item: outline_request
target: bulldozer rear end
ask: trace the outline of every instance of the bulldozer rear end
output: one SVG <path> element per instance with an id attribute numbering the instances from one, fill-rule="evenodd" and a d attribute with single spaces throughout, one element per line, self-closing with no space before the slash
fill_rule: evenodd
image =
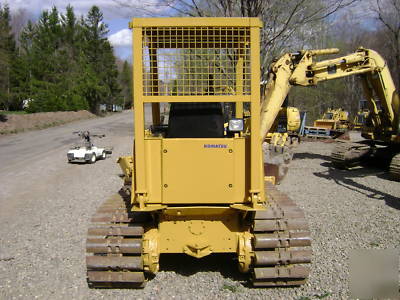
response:
<path id="1" fill-rule="evenodd" d="M 91 287 L 143 287 L 150 276 L 158 271 L 161 254 L 174 253 L 200 258 L 215 253 L 236 253 L 238 269 L 248 274 L 254 286 L 290 286 L 304 283 L 309 273 L 308 265 L 311 260 L 311 240 L 304 214 L 293 201 L 264 179 L 264 169 L 260 131 L 260 56 L 259 41 L 261 22 L 254 18 L 184 18 L 142 19 L 132 20 L 133 35 L 135 131 L 134 156 L 120 158 L 119 162 L 125 176 L 124 186 L 117 195 L 105 202 L 94 215 L 88 232 L 87 247 L 87 280 Z M 170 103 L 168 120 L 161 124 L 160 103 Z M 234 105 L 234 117 L 226 121 L 223 102 Z M 249 103 L 251 117 L 244 118 L 243 103 Z M 151 123 L 145 116 L 146 108 L 151 106 L 152 115 Z"/>

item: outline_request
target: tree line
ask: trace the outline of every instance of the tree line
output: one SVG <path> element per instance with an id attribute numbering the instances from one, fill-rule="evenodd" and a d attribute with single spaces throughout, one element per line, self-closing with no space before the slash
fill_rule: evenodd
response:
<path id="1" fill-rule="evenodd" d="M 273 59 L 285 53 L 305 49 L 339 48 L 342 52 L 333 56 L 334 57 L 354 52 L 360 46 L 373 49 L 380 53 L 387 61 L 397 88 L 400 86 L 400 0 L 161 0 L 153 2 L 155 7 L 147 5 L 142 8 L 142 13 L 148 15 L 207 17 L 221 16 L 228 17 L 257 17 L 263 21 L 263 27 L 261 31 L 261 80 L 266 80 L 269 66 Z M 344 108 L 354 115 L 360 107 L 360 101 L 364 98 L 360 82 L 357 77 L 349 77 L 338 80 L 320 83 L 317 88 L 306 88 L 296 87 L 292 89 L 289 98 L 289 105 L 294 106 L 308 113 L 308 120 L 312 121 L 317 118 L 328 108 Z M 124 7 L 126 11 L 137 12 L 140 8 L 140 4 L 127 0 L 113 0 Z M 328 59 L 332 57 L 327 56 L 320 59 Z"/>
<path id="2" fill-rule="evenodd" d="M 344 55 L 353 52 L 360 46 L 373 49 L 380 53 L 388 63 L 393 78 L 398 90 L 400 85 L 400 0 L 271 0 L 162 0 L 163 3 L 178 15 L 199 16 L 258 17 L 263 21 L 263 25 L 261 37 L 261 68 L 262 80 L 267 79 L 268 68 L 272 60 L 286 52 L 294 52 L 303 49 L 339 48 L 342 52 L 333 56 Z M 289 105 L 295 106 L 308 113 L 308 122 L 318 118 L 326 109 L 342 107 L 353 115 L 359 110 L 364 96 L 361 83 L 357 77 L 353 76 L 345 78 L 321 83 L 315 88 L 307 88 L 297 87 L 293 88 L 289 96 Z M 328 59 L 331 57 L 327 56 L 319 59 Z"/>
<path id="3" fill-rule="evenodd" d="M 120 63 L 121 69 L 119 73 L 112 47 L 107 39 L 108 28 L 103 19 L 103 14 L 97 6 L 93 6 L 85 16 L 77 17 L 72 6 L 67 6 L 65 13 L 61 13 L 56 7 L 42 12 L 36 23 L 29 21 L 19 34 L 17 42 L 11 27 L 11 14 L 8 6 L 0 7 L 0 83 L 0 109 L 9 110 L 20 110 L 24 100 L 28 103 L 27 112 L 89 110 L 94 113 L 99 113 L 99 104 L 130 104 L 130 91 L 131 79 L 128 62 Z"/>

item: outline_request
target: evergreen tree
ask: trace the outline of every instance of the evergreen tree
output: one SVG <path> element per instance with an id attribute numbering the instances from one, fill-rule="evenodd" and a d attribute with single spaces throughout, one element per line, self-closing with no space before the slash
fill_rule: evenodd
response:
<path id="1" fill-rule="evenodd" d="M 98 113 L 99 108 L 99 104 L 109 104 L 113 103 L 120 104 L 122 100 L 120 93 L 120 89 L 117 81 L 118 73 L 112 47 L 108 41 L 106 36 L 108 32 L 108 27 L 103 21 L 103 15 L 97 6 L 93 6 L 88 13 L 88 14 L 84 21 L 85 43 L 85 51 L 88 62 L 86 69 L 86 74 L 88 77 L 88 82 L 86 94 L 89 102 L 90 108 L 93 112 Z"/>
<path id="2" fill-rule="evenodd" d="M 64 66 L 63 73 L 64 81 L 63 79 L 61 89 L 64 90 L 63 97 L 67 99 L 67 104 L 70 110 L 89 109 L 88 102 L 84 95 L 82 84 L 85 68 L 86 60 L 82 52 L 83 50 L 83 32 L 81 23 L 77 19 L 71 6 L 67 6 L 66 10 L 66 14 L 61 16 L 61 26 L 62 30 L 61 41 L 62 45 L 60 48 L 60 57 L 61 65 Z"/>
<path id="3" fill-rule="evenodd" d="M 129 63 L 125 60 L 123 64 L 121 72 L 119 77 L 119 81 L 122 88 L 122 95 L 124 103 L 124 108 L 129 109 L 132 105 L 132 83 L 133 85 L 132 78 L 131 67 Z"/>
<path id="4" fill-rule="evenodd" d="M 20 35 L 20 45 L 17 57 L 16 58 L 16 65 L 13 71 L 15 81 L 13 90 L 17 98 L 21 100 L 26 99 L 32 99 L 32 88 L 31 90 L 33 74 L 32 73 L 33 57 L 31 49 L 33 42 L 35 34 L 35 27 L 31 21 L 30 20 L 26 26 L 23 29 Z"/>
<path id="5" fill-rule="evenodd" d="M 8 110 L 12 104 L 11 83 L 12 79 L 11 77 L 13 62 L 16 53 L 14 36 L 11 32 L 11 28 L 10 23 L 11 19 L 9 7 L 6 4 L 3 8 L 0 3 L 0 71 L 0 108 L 3 109 Z"/>
<path id="6" fill-rule="evenodd" d="M 43 11 L 36 25 L 29 22 L 21 34 L 20 49 L 20 54 L 17 58 L 18 66 L 15 71 L 16 84 L 15 91 L 18 96 L 23 99 L 29 98 L 33 99 L 29 107 L 30 112 L 89 109 L 93 112 L 98 113 L 99 103 L 119 103 L 122 99 L 118 82 L 118 74 L 112 48 L 106 37 L 108 30 L 100 10 L 94 6 L 85 18 L 77 19 L 71 6 L 67 6 L 65 14 L 60 14 L 55 6 L 49 11 Z"/>

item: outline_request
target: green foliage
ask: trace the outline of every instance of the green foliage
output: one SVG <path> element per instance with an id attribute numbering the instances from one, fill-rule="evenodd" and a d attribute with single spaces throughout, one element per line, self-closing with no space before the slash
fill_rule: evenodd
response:
<path id="1" fill-rule="evenodd" d="M 119 80 L 121 87 L 122 85 L 122 89 L 121 93 L 122 95 L 125 108 L 128 109 L 132 106 L 132 83 L 133 85 L 132 78 L 132 74 L 131 70 L 132 66 L 126 61 L 124 61 L 121 72 L 120 71 Z"/>
<path id="2" fill-rule="evenodd" d="M 2 111 L 0 115 L 12 115 L 10 114 L 17 115 L 26 114 L 26 111 Z"/>
<path id="3" fill-rule="evenodd" d="M 33 99 L 28 108 L 29 112 L 78 110 L 89 109 L 94 113 L 98 113 L 99 104 L 117 104 L 121 102 L 120 88 L 117 81 L 118 73 L 112 47 L 106 37 L 108 31 L 107 26 L 103 21 L 103 15 L 98 7 L 93 6 L 85 17 L 77 18 L 72 7 L 68 6 L 65 14 L 61 14 L 55 7 L 48 11 L 43 11 L 37 23 L 33 25 L 30 21 L 20 35 L 20 53 L 15 61 L 13 89 L 14 95 L 21 101 L 28 98 Z"/>
<path id="4" fill-rule="evenodd" d="M 238 286 L 233 285 L 228 283 L 224 283 L 222 287 L 221 286 L 221 290 L 227 290 L 233 293 L 235 293 L 239 291 L 239 290 Z"/>
<path id="5" fill-rule="evenodd" d="M 0 3 L 0 71 L 0 109 L 8 110 L 12 104 L 13 99 L 10 92 L 11 88 L 12 74 L 11 70 L 13 66 L 13 60 L 16 54 L 14 35 L 11 32 L 11 27 L 10 25 L 11 19 L 9 7 L 6 5 L 2 7 Z"/>

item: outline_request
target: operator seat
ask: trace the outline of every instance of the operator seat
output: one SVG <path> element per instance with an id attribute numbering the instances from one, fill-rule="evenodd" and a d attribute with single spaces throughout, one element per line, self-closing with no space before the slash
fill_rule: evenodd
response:
<path id="1" fill-rule="evenodd" d="M 167 134 L 167 138 L 220 138 L 224 137 L 224 124 L 222 104 L 220 103 L 171 103 Z"/>

